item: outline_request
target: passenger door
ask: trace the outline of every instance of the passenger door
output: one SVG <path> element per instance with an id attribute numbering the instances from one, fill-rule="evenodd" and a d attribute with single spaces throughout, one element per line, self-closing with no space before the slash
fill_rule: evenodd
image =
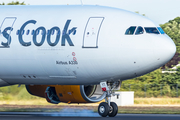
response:
<path id="1" fill-rule="evenodd" d="M 98 48 L 98 37 L 100 29 L 104 19 L 104 17 L 90 17 L 87 23 L 84 33 L 83 42 L 83 46 L 81 47 L 86 48 Z"/>

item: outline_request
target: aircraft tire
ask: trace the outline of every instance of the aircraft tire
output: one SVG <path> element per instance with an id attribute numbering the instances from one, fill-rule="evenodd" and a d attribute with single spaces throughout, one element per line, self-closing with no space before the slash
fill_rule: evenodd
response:
<path id="1" fill-rule="evenodd" d="M 110 108 L 108 116 L 111 117 L 115 117 L 116 116 L 118 111 L 118 107 L 116 103 L 112 102 L 110 102 Z"/>
<path id="2" fill-rule="evenodd" d="M 98 112 L 100 116 L 105 117 L 109 114 L 109 109 L 110 111 L 109 105 L 105 102 L 103 102 L 99 104 L 98 108 Z"/>

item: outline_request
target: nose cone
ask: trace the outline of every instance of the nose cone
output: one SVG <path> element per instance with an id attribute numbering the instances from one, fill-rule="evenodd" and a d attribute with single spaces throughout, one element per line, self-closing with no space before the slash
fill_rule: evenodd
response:
<path id="1" fill-rule="evenodd" d="M 166 47 L 167 53 L 167 58 L 168 56 L 171 60 L 172 56 L 173 58 L 176 52 L 176 46 L 174 42 L 173 43 L 173 39 L 172 41 L 170 37 L 168 41 L 170 43 L 167 43 L 167 49 Z"/>
<path id="2" fill-rule="evenodd" d="M 161 36 L 156 36 L 156 39 L 154 39 L 154 43 L 155 43 L 154 47 L 154 51 L 155 59 L 157 59 L 161 64 L 161 66 L 165 64 L 172 59 L 176 52 L 176 46 L 172 39 L 168 36 L 167 35 L 163 35 Z"/>

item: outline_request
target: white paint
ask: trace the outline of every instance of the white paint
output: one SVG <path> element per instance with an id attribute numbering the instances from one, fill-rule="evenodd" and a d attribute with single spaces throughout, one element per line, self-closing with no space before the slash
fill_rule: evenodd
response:
<path id="1" fill-rule="evenodd" d="M 158 25 L 149 19 L 132 12 L 127 11 L 120 9 L 96 6 L 70 6 L 66 5 L 64 6 L 1 6 L 1 10 L 6 12 L 1 13 L 0 22 L 1 24 L 6 17 L 16 17 L 17 19 L 13 26 L 13 30 L 11 33 L 11 42 L 8 48 L 0 48 L 0 79 L 1 79 L 10 84 L 38 84 L 45 85 L 49 84 L 54 85 L 82 85 L 99 84 L 103 81 L 121 80 L 125 80 L 140 76 L 156 69 L 168 62 L 173 57 L 176 50 L 174 42 L 165 34 L 150 34 L 146 33 L 139 35 L 125 35 L 126 30 L 131 26 L 154 27 L 159 27 Z M 44 43 L 40 46 L 36 46 L 33 41 L 33 34 L 26 35 L 28 29 L 30 33 L 41 26 L 45 27 L 46 31 L 55 26 L 59 27 L 61 31 L 59 42 L 56 46 L 50 46 L 47 41 L 47 35 L 46 33 Z M 92 38 L 96 40 L 97 46 L 96 48 L 83 48 L 83 37 L 88 20 L 93 17 L 97 17 L 104 18 L 100 30 L 93 30 L 89 32 L 96 36 L 98 31 L 98 39 Z M 68 20 L 72 20 L 71 21 L 68 27 L 68 34 L 71 29 L 76 27 L 76 34 L 70 34 L 69 36 L 74 46 L 70 46 L 66 39 L 65 42 L 65 46 L 61 45 L 64 27 Z M 28 24 L 25 28 L 25 33 L 22 38 L 26 42 L 31 42 L 31 46 L 24 46 L 20 44 L 17 32 L 25 22 L 30 20 L 34 20 L 37 24 Z M 40 33 L 37 37 L 37 41 L 40 42 L 43 36 Z M 57 34 L 51 35 L 51 42 L 54 42 Z M 88 40 L 88 44 L 94 47 L 94 40 Z M 99 26 L 99 22 L 93 21 L 89 24 Z M 71 64 L 75 57 L 77 64 Z M 8 40 L 4 39 L 5 43 Z M 66 64 L 60 64 L 64 62 Z"/>
<path id="2" fill-rule="evenodd" d="M 118 99 L 117 96 L 115 96 L 111 97 L 111 101 L 114 102 L 119 106 L 127 106 L 134 105 L 134 91 L 122 91 L 120 92 L 115 92 L 115 94 L 119 94 L 119 95 Z"/>
<path id="3" fill-rule="evenodd" d="M 162 71 L 162 73 L 176 73 L 178 71 Z"/>

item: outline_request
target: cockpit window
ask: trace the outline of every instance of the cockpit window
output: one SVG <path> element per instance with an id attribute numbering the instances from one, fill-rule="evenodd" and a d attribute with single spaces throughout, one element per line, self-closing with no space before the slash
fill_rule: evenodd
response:
<path id="1" fill-rule="evenodd" d="M 156 27 L 145 27 L 145 29 L 146 33 L 159 34 L 160 34 Z"/>
<path id="2" fill-rule="evenodd" d="M 159 31 L 161 34 L 165 34 L 165 33 L 161 27 L 157 27 Z"/>
<path id="3" fill-rule="evenodd" d="M 140 26 L 139 26 L 136 31 L 135 35 L 143 34 L 144 33 L 144 29 Z"/>
<path id="4" fill-rule="evenodd" d="M 132 26 L 126 30 L 125 35 L 133 35 L 135 31 L 136 27 L 137 26 Z"/>

